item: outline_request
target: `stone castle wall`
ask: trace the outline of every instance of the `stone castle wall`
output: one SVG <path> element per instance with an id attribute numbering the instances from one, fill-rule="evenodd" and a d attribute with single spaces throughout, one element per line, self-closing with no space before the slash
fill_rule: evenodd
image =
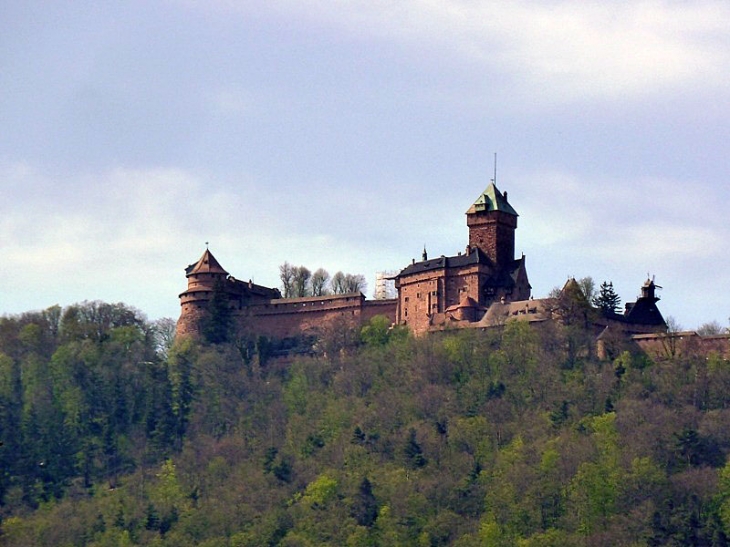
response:
<path id="1" fill-rule="evenodd" d="M 385 315 L 394 323 L 396 300 L 366 301 L 362 293 L 353 294 L 271 300 L 267 304 L 251 306 L 248 311 L 251 328 L 261 334 L 280 339 L 294 337 L 301 335 L 318 335 L 337 324 L 361 325 L 377 314 Z"/>
<path id="2" fill-rule="evenodd" d="M 730 358 L 730 334 L 707 336 L 702 336 L 692 330 L 683 332 L 642 334 L 632 336 L 632 340 L 648 355 L 655 359 L 669 359 L 687 355 L 707 357 L 713 353 L 726 360 Z"/>
<path id="3" fill-rule="evenodd" d="M 336 325 L 360 326 L 376 315 L 383 315 L 395 323 L 396 299 L 369 301 L 360 293 L 298 298 L 242 299 L 237 289 L 228 294 L 229 302 L 237 331 L 279 339 L 292 338 L 304 335 L 319 335 Z M 199 338 L 201 334 L 201 326 L 208 312 L 208 306 L 213 294 L 213 286 L 206 286 L 194 278 L 189 285 L 189 289 L 181 295 L 181 312 L 176 331 L 177 336 Z M 225 288 L 238 289 L 241 283 L 228 283 Z"/>

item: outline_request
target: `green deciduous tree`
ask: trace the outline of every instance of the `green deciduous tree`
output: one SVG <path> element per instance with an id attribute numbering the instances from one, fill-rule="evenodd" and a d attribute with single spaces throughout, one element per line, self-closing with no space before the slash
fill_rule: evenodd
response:
<path id="1" fill-rule="evenodd" d="M 590 303 L 596 296 L 595 282 L 592 277 L 588 276 L 581 278 L 577 281 L 582 293 L 584 298 Z"/>
<path id="2" fill-rule="evenodd" d="M 285 298 L 290 298 L 293 296 L 294 274 L 295 267 L 286 262 L 279 267 L 280 275 L 280 279 L 282 283 L 282 296 Z"/>
<path id="3" fill-rule="evenodd" d="M 329 504 L 335 500 L 339 486 L 338 481 L 334 478 L 327 474 L 322 474 L 306 486 L 301 502 L 314 509 L 326 509 Z"/>
<path id="4" fill-rule="evenodd" d="M 360 274 L 345 274 L 339 270 L 332 278 L 331 284 L 332 290 L 334 294 L 346 294 L 362 292 L 366 292 L 367 288 L 367 283 L 364 276 Z"/>
<path id="5" fill-rule="evenodd" d="M 360 336 L 362 341 L 368 346 L 374 347 L 383 346 L 392 341 L 405 340 L 408 336 L 408 330 L 404 326 L 392 324 L 389 318 L 383 315 L 376 315 L 369 320 L 360 330 Z"/>
<path id="6" fill-rule="evenodd" d="M 592 433 L 592 439 L 596 446 L 597 454 L 595 461 L 585 461 L 579 465 L 577 472 L 571 481 L 569 489 L 569 497 L 573 514 L 578 518 L 578 531 L 585 536 L 589 536 L 606 528 L 619 500 L 623 481 L 623 473 L 619 463 L 619 453 L 618 434 L 615 423 L 615 413 L 609 413 L 586 420 L 586 426 Z"/>
<path id="7" fill-rule="evenodd" d="M 494 330 L 463 329 L 395 342 L 388 324 L 379 319 L 357 335 L 327 354 L 284 361 L 274 356 L 253 370 L 235 346 L 176 341 L 164 359 L 145 321 L 118 321 L 94 328 L 84 312 L 67 316 L 66 333 L 55 334 L 41 313 L 0 319 L 0 523 L 2 547 L 62 545 L 131 545 L 230 547 L 277 545 L 581 546 L 586 545 L 726 545 L 730 522 L 730 473 L 723 466 L 730 451 L 730 367 L 721 353 L 698 355 L 686 344 L 674 359 L 650 363 L 624 347 L 609 361 L 583 353 L 574 367 L 565 367 L 567 335 L 559 324 L 538 327 L 511 321 Z"/>
<path id="8" fill-rule="evenodd" d="M 330 277 L 328 272 L 322 268 L 318 268 L 312 275 L 311 280 L 311 292 L 312 296 L 322 296 L 328 294 L 328 284 Z"/>
<path id="9" fill-rule="evenodd" d="M 312 275 L 310 270 L 304 266 L 294 267 L 292 289 L 292 297 L 305 297 L 311 295 L 310 279 Z"/>

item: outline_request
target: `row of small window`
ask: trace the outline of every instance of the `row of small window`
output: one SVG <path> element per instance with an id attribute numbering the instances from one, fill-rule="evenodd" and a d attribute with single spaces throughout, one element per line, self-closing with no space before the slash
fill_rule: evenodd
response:
<path id="1" fill-rule="evenodd" d="M 439 291 L 435 290 L 430 293 L 433 296 L 438 296 L 438 292 Z M 422 295 L 420 294 L 422 293 L 417 293 L 416 296 L 417 299 L 420 299 Z M 406 296 L 405 298 L 405 302 L 409 302 L 409 297 Z"/>

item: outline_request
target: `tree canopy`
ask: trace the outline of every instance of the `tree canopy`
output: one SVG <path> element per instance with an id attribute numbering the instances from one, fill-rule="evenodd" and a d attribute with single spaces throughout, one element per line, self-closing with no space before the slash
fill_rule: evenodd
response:
<path id="1" fill-rule="evenodd" d="M 283 298 L 291 298 L 311 296 L 323 296 L 329 294 L 347 294 L 367 291 L 367 282 L 364 276 L 360 274 L 351 274 L 338 271 L 332 277 L 324 268 L 319 268 L 313 273 L 304 266 L 294 266 L 286 262 L 279 267 Z"/>
<path id="2" fill-rule="evenodd" d="M 110 545 L 202 546 L 315 545 L 510 545 L 527 546 L 550 545 L 727 545 L 730 521 L 730 365 L 721 355 L 669 354 L 657 363 L 630 348 L 605 361 L 574 349 L 581 323 L 534 326 L 516 321 L 488 331 L 458 330 L 416 339 L 376 316 L 355 335 L 306 356 L 264 360 L 248 358 L 235 343 L 201 344 L 158 337 L 160 326 L 124 304 L 85 303 L 0 319 L 0 544 L 10 547 L 31 545 L 100 547 Z"/>

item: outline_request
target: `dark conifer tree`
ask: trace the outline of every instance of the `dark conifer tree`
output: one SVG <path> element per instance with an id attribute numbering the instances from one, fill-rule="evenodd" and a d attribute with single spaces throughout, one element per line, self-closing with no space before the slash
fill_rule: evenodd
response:
<path id="1" fill-rule="evenodd" d="M 233 319 L 228 297 L 222 283 L 219 279 L 214 287 L 211 299 L 208 304 L 208 315 L 206 319 L 203 323 L 203 334 L 206 341 L 212 344 L 219 344 L 229 342 L 231 339 L 233 328 Z"/>
<path id="2" fill-rule="evenodd" d="M 604 281 L 600 287 L 599 293 L 593 300 L 593 304 L 605 315 L 610 315 L 617 312 L 621 301 L 619 297 L 614 290 L 612 282 L 608 282 Z"/>
<path id="3" fill-rule="evenodd" d="M 372 485 L 366 476 L 362 481 L 353 502 L 351 513 L 360 526 L 370 527 L 374 524 L 377 517 L 378 509 L 376 499 L 372 491 Z"/>
<path id="4" fill-rule="evenodd" d="M 408 435 L 408 440 L 404 448 L 404 454 L 406 461 L 406 465 L 412 469 L 416 469 L 424 467 L 428 461 L 423 454 L 423 451 L 419 443 L 417 442 L 415 429 L 411 428 Z"/>

